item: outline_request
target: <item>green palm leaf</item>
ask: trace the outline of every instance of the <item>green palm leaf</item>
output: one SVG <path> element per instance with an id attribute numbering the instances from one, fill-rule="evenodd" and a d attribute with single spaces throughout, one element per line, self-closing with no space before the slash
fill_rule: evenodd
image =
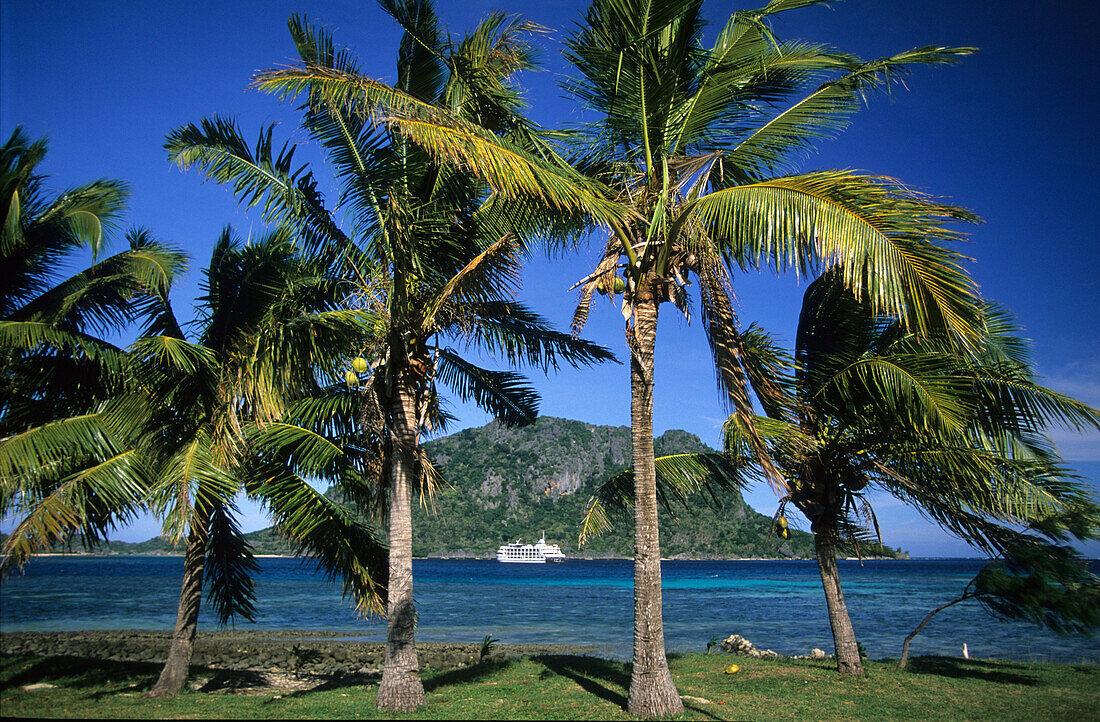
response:
<path id="1" fill-rule="evenodd" d="M 523 426 L 534 422 L 538 412 L 538 397 L 533 388 L 520 374 L 504 371 L 493 371 L 481 368 L 467 361 L 448 349 L 440 349 L 437 356 L 436 377 L 440 382 L 447 386 L 463 401 L 473 400 L 491 413 L 504 424 L 510 426 Z"/>
<path id="2" fill-rule="evenodd" d="M 147 487 L 142 464 L 134 451 L 123 451 L 113 456 L 99 459 L 76 472 L 60 479 L 57 484 L 38 489 L 21 489 L 20 506 L 12 510 L 23 516 L 0 550 L 5 558 L 0 567 L 0 577 L 21 566 L 32 556 L 48 548 L 51 543 L 64 538 L 77 529 L 81 532 L 86 543 L 103 540 L 107 530 L 118 524 L 126 524 L 135 517 L 141 505 Z"/>
<path id="3" fill-rule="evenodd" d="M 260 568 L 254 557 L 251 547 L 244 537 L 234 517 L 236 510 L 231 504 L 219 504 L 213 510 L 210 517 L 206 542 L 206 556 L 204 564 L 205 584 L 210 591 L 209 600 L 215 611 L 219 624 L 223 626 L 240 618 L 250 622 L 255 620 L 255 588 L 253 577 Z"/>
<path id="4" fill-rule="evenodd" d="M 249 494 L 259 497 L 275 519 L 278 526 L 298 548 L 300 552 L 312 558 L 320 570 L 329 577 L 342 579 L 345 594 L 351 594 L 361 614 L 381 612 L 384 607 L 387 569 L 385 549 L 376 538 L 372 529 L 356 520 L 348 511 L 318 492 L 298 476 L 274 469 L 267 475 L 260 466 L 253 478 L 263 480 L 248 486 Z"/>
<path id="5" fill-rule="evenodd" d="M 601 346 L 554 329 L 547 322 L 524 305 L 511 301 L 487 301 L 489 302 L 455 304 L 447 327 L 491 354 L 499 356 L 512 366 L 525 365 L 540 368 L 545 372 L 559 368 L 559 360 L 577 366 L 617 360 L 612 352 Z"/>
<path id="6" fill-rule="evenodd" d="M 972 284 L 961 268 L 961 257 L 938 243 L 960 238 L 941 224 L 948 221 L 974 219 L 960 209 L 924 201 L 891 181 L 844 172 L 822 172 L 790 176 L 714 192 L 687 205 L 673 229 L 698 221 L 730 261 L 744 267 L 768 264 L 779 270 L 794 267 L 805 273 L 812 267 L 840 266 L 846 284 L 858 297 L 867 299 L 877 313 L 895 315 L 924 334 L 943 327 L 972 342 L 979 336 Z"/>
<path id="7" fill-rule="evenodd" d="M 899 83 L 915 64 L 935 65 L 956 62 L 962 57 L 973 53 L 975 48 L 948 48 L 927 46 L 862 64 L 855 64 L 835 55 L 817 52 L 812 48 L 795 47 L 796 55 L 787 49 L 777 51 L 768 68 L 779 70 L 791 67 L 801 70 L 826 70 L 842 68 L 848 71 L 840 78 L 827 82 L 750 133 L 728 152 L 723 160 L 733 167 L 759 179 L 766 172 L 774 172 L 782 160 L 792 152 L 808 152 L 815 141 L 834 136 L 847 126 L 847 118 L 858 110 L 867 93 L 888 89 L 892 83 Z"/>
<path id="8" fill-rule="evenodd" d="M 732 463 L 729 457 L 722 454 L 680 454 L 655 458 L 658 501 L 672 514 L 674 501 L 688 509 L 693 495 L 702 494 L 715 504 L 719 504 L 717 491 L 736 489 L 746 484 L 740 468 Z M 611 529 L 614 517 L 623 517 L 632 506 L 635 498 L 633 468 L 616 475 L 601 484 L 588 502 L 579 539 L 580 544 Z"/>

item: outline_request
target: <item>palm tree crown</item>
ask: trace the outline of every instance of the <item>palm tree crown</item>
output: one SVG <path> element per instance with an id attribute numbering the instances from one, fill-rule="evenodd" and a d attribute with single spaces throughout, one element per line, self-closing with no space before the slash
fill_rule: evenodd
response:
<path id="1" fill-rule="evenodd" d="M 55 197 L 50 194 L 38 169 L 48 149 L 45 139 L 31 141 L 19 127 L 0 148 L 0 205 L 3 209 L 0 230 L 0 518 L 10 515 L 21 520 L 2 548 L 5 572 L 76 530 L 87 544 L 99 542 L 114 525 L 128 519 L 138 510 L 144 486 L 122 481 L 119 475 L 134 462 L 109 429 L 102 426 L 104 405 L 123 387 L 124 354 L 106 338 L 151 314 L 156 296 L 164 295 L 185 266 L 185 255 L 154 240 L 147 231 L 136 230 L 127 234 L 129 249 L 102 259 L 111 231 L 125 207 L 126 187 L 122 182 L 103 179 L 75 187 Z M 90 254 L 93 265 L 66 278 L 60 270 L 83 255 Z"/>

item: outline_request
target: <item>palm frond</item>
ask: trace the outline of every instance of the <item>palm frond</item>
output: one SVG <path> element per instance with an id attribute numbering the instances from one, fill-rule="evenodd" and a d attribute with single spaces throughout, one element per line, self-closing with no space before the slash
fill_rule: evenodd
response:
<path id="1" fill-rule="evenodd" d="M 351 513 L 316 490 L 300 477 L 273 466 L 267 474 L 259 473 L 257 482 L 249 484 L 249 493 L 262 500 L 280 528 L 302 553 L 310 557 L 327 577 L 342 579 L 345 596 L 351 594 L 361 614 L 381 613 L 384 608 L 388 569 L 386 552 L 371 528 L 359 522 Z"/>
<path id="2" fill-rule="evenodd" d="M 93 460 L 88 466 L 57 480 L 57 484 L 38 489 L 31 495 L 25 495 L 28 489 L 22 489 L 17 512 L 24 515 L 5 541 L 0 553 L 5 557 L 0 568 L 0 577 L 21 566 L 32 556 L 75 531 L 81 532 L 86 543 L 105 539 L 106 532 L 117 525 L 125 525 L 136 516 L 144 499 L 148 482 L 142 460 L 134 450 L 120 452 L 110 457 Z"/>
<path id="3" fill-rule="evenodd" d="M 703 494 L 709 504 L 720 506 L 718 494 L 720 490 L 740 489 L 746 483 L 740 468 L 731 462 L 730 458 L 723 454 L 682 454 L 657 457 L 655 461 L 658 501 L 672 514 L 674 501 L 687 508 L 692 496 Z M 579 545 L 609 530 L 615 517 L 624 517 L 635 501 L 633 467 L 610 478 L 598 486 L 588 503 L 579 539 Z"/>
<path id="4" fill-rule="evenodd" d="M 794 358 L 777 343 L 774 338 L 754 323 L 740 333 L 740 342 L 743 354 L 742 366 L 752 388 L 766 415 L 776 419 L 789 420 L 793 413 L 792 407 L 797 403 L 795 399 L 796 391 L 793 376 Z"/>
<path id="5" fill-rule="evenodd" d="M 585 212 L 599 223 L 616 223 L 625 217 L 624 209 L 606 199 L 599 185 L 568 168 L 531 156 L 520 148 L 482 128 L 378 81 L 333 69 L 313 67 L 266 71 L 257 75 L 254 86 L 287 97 L 309 91 L 313 100 L 335 107 L 358 103 L 364 116 L 386 125 L 428 151 L 437 162 L 461 167 L 489 185 L 495 193 L 510 197 L 529 197 L 557 210 Z"/>
<path id="6" fill-rule="evenodd" d="M 429 327 L 435 326 L 434 319 L 441 308 L 453 299 L 487 300 L 500 298 L 504 294 L 513 294 L 521 280 L 516 257 L 520 239 L 512 234 L 505 234 L 471 260 L 457 273 L 449 279 L 446 285 L 436 294 L 424 315 Z"/>
<path id="7" fill-rule="evenodd" d="M 0 320 L 0 346 L 9 349 L 16 349 L 34 352 L 46 350 L 55 350 L 75 355 L 103 365 L 109 371 L 120 369 L 122 364 L 122 354 L 117 348 L 90 335 L 57 327 L 49 323 L 37 321 L 8 321 Z"/>
<path id="8" fill-rule="evenodd" d="M 252 622 L 255 618 L 255 588 L 253 577 L 260 568 L 254 557 L 251 546 L 244 537 L 234 517 L 236 510 L 231 504 L 217 504 L 212 511 L 208 525 L 204 571 L 208 601 L 214 609 L 219 625 L 223 626 L 239 618 Z"/>
<path id="9" fill-rule="evenodd" d="M 285 423 L 269 423 L 252 429 L 248 439 L 254 453 L 262 458 L 277 458 L 288 467 L 305 476 L 312 476 L 328 470 L 343 452 L 336 443 L 312 430 L 299 425 Z"/>
<path id="10" fill-rule="evenodd" d="M 451 389 L 462 401 L 472 400 L 507 426 L 523 426 L 533 423 L 538 414 L 538 395 L 530 384 L 520 375 L 513 372 L 488 370 L 478 367 L 457 355 L 449 349 L 440 349 L 436 361 L 436 379 Z"/>
<path id="11" fill-rule="evenodd" d="M 857 64 L 831 53 L 811 54 L 805 63 L 810 69 L 838 69 L 847 71 L 842 77 L 825 83 L 793 105 L 770 119 L 739 142 L 726 156 L 730 166 L 757 178 L 766 172 L 774 172 L 791 152 L 808 152 L 815 141 L 834 136 L 846 127 L 848 117 L 860 109 L 861 102 L 869 93 L 889 89 L 892 84 L 899 83 L 914 65 L 931 65 L 953 63 L 974 52 L 974 48 L 950 48 L 929 46 L 912 50 L 893 56 Z M 777 70 L 787 65 L 790 53 L 778 51 Z"/>
<path id="12" fill-rule="evenodd" d="M 698 270 L 702 302 L 700 314 L 713 357 L 717 380 L 724 400 L 741 418 L 750 419 L 754 414 L 748 394 L 748 378 L 744 367 L 740 333 L 729 295 L 728 279 L 720 265 L 707 263 L 704 258 Z M 785 480 L 777 468 L 766 447 L 755 434 L 755 427 L 748 423 L 746 427 L 760 465 L 775 491 L 785 491 Z"/>
<path id="13" fill-rule="evenodd" d="M 603 288 L 610 298 L 613 287 L 613 278 L 618 266 L 618 261 L 623 252 L 618 238 L 613 235 L 607 241 L 601 258 L 595 270 L 583 284 L 579 294 L 578 304 L 573 314 L 570 327 L 574 334 L 578 334 L 583 328 L 586 323 L 594 296 L 598 288 Z"/>
<path id="14" fill-rule="evenodd" d="M 557 331 L 544 319 L 522 304 L 509 301 L 491 301 L 487 302 L 459 304 L 455 306 L 450 329 L 486 352 L 502 357 L 511 366 L 526 365 L 540 368 L 545 372 L 559 368 L 559 360 L 576 367 L 617 360 L 610 350 L 580 338 Z"/>
<path id="15" fill-rule="evenodd" d="M 792 267 L 802 272 L 835 266 L 842 268 L 845 284 L 861 299 L 867 299 L 875 313 L 895 316 L 924 335 L 940 327 L 973 344 L 981 335 L 973 284 L 961 267 L 962 257 L 942 244 L 962 238 L 943 224 L 954 221 L 974 221 L 975 217 L 961 209 L 924 200 L 890 180 L 837 171 L 782 177 L 710 193 L 687 205 L 676 222 L 673 234 L 688 223 L 700 223 L 729 262 L 745 268 L 771 264 L 777 271 Z"/>
<path id="16" fill-rule="evenodd" d="M 296 229 L 316 248 L 351 245 L 349 240 L 330 217 L 316 188 L 316 182 L 304 166 L 294 167 L 295 146 L 286 143 L 276 154 L 273 149 L 273 125 L 262 129 L 254 148 L 250 148 L 233 120 L 216 116 L 201 120 L 199 125 L 189 124 L 172 130 L 166 138 L 164 145 L 170 160 L 185 170 L 196 165 L 212 180 L 232 187 L 242 205 L 248 209 L 261 204 L 265 221 L 284 223 Z"/>

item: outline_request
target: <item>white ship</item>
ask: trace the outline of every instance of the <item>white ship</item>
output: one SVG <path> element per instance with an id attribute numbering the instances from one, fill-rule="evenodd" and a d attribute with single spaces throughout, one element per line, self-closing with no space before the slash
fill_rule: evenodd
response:
<path id="1" fill-rule="evenodd" d="M 524 544 L 522 538 L 513 543 L 501 545 L 497 553 L 497 560 L 501 562 L 514 563 L 533 563 L 562 562 L 567 559 L 557 544 L 547 544 L 543 535 L 536 544 Z"/>

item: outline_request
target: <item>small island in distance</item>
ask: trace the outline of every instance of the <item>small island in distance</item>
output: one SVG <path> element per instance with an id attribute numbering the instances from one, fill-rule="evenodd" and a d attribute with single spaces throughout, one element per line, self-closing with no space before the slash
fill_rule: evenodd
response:
<path id="1" fill-rule="evenodd" d="M 555 417 L 540 417 L 532 426 L 510 429 L 494 422 L 427 442 L 423 446 L 449 485 L 440 490 L 433 504 L 414 506 L 414 556 L 433 558 L 494 558 L 499 544 L 521 538 L 532 541 L 543 533 L 570 558 L 630 558 L 632 554 L 632 522 L 623 519 L 613 530 L 579 548 L 577 540 L 585 509 L 596 485 L 630 466 L 630 427 L 594 425 Z M 675 506 L 672 515 L 662 509 L 660 521 L 662 554 L 669 559 L 814 559 L 813 540 L 809 533 L 793 529 L 789 541 L 767 534 L 772 518 L 751 509 L 737 491 L 720 494 L 721 509 L 713 509 L 702 501 L 689 507 Z M 656 456 L 713 451 L 696 436 L 681 430 L 671 430 L 654 439 Z M 257 555 L 291 555 L 294 551 L 274 526 L 245 535 Z M 121 554 L 181 554 L 166 540 L 159 537 L 138 543 L 112 542 L 94 553 Z M 863 557 L 909 558 L 906 552 L 878 545 L 862 551 Z M 65 547 L 54 547 L 53 552 L 85 552 L 77 540 Z"/>

